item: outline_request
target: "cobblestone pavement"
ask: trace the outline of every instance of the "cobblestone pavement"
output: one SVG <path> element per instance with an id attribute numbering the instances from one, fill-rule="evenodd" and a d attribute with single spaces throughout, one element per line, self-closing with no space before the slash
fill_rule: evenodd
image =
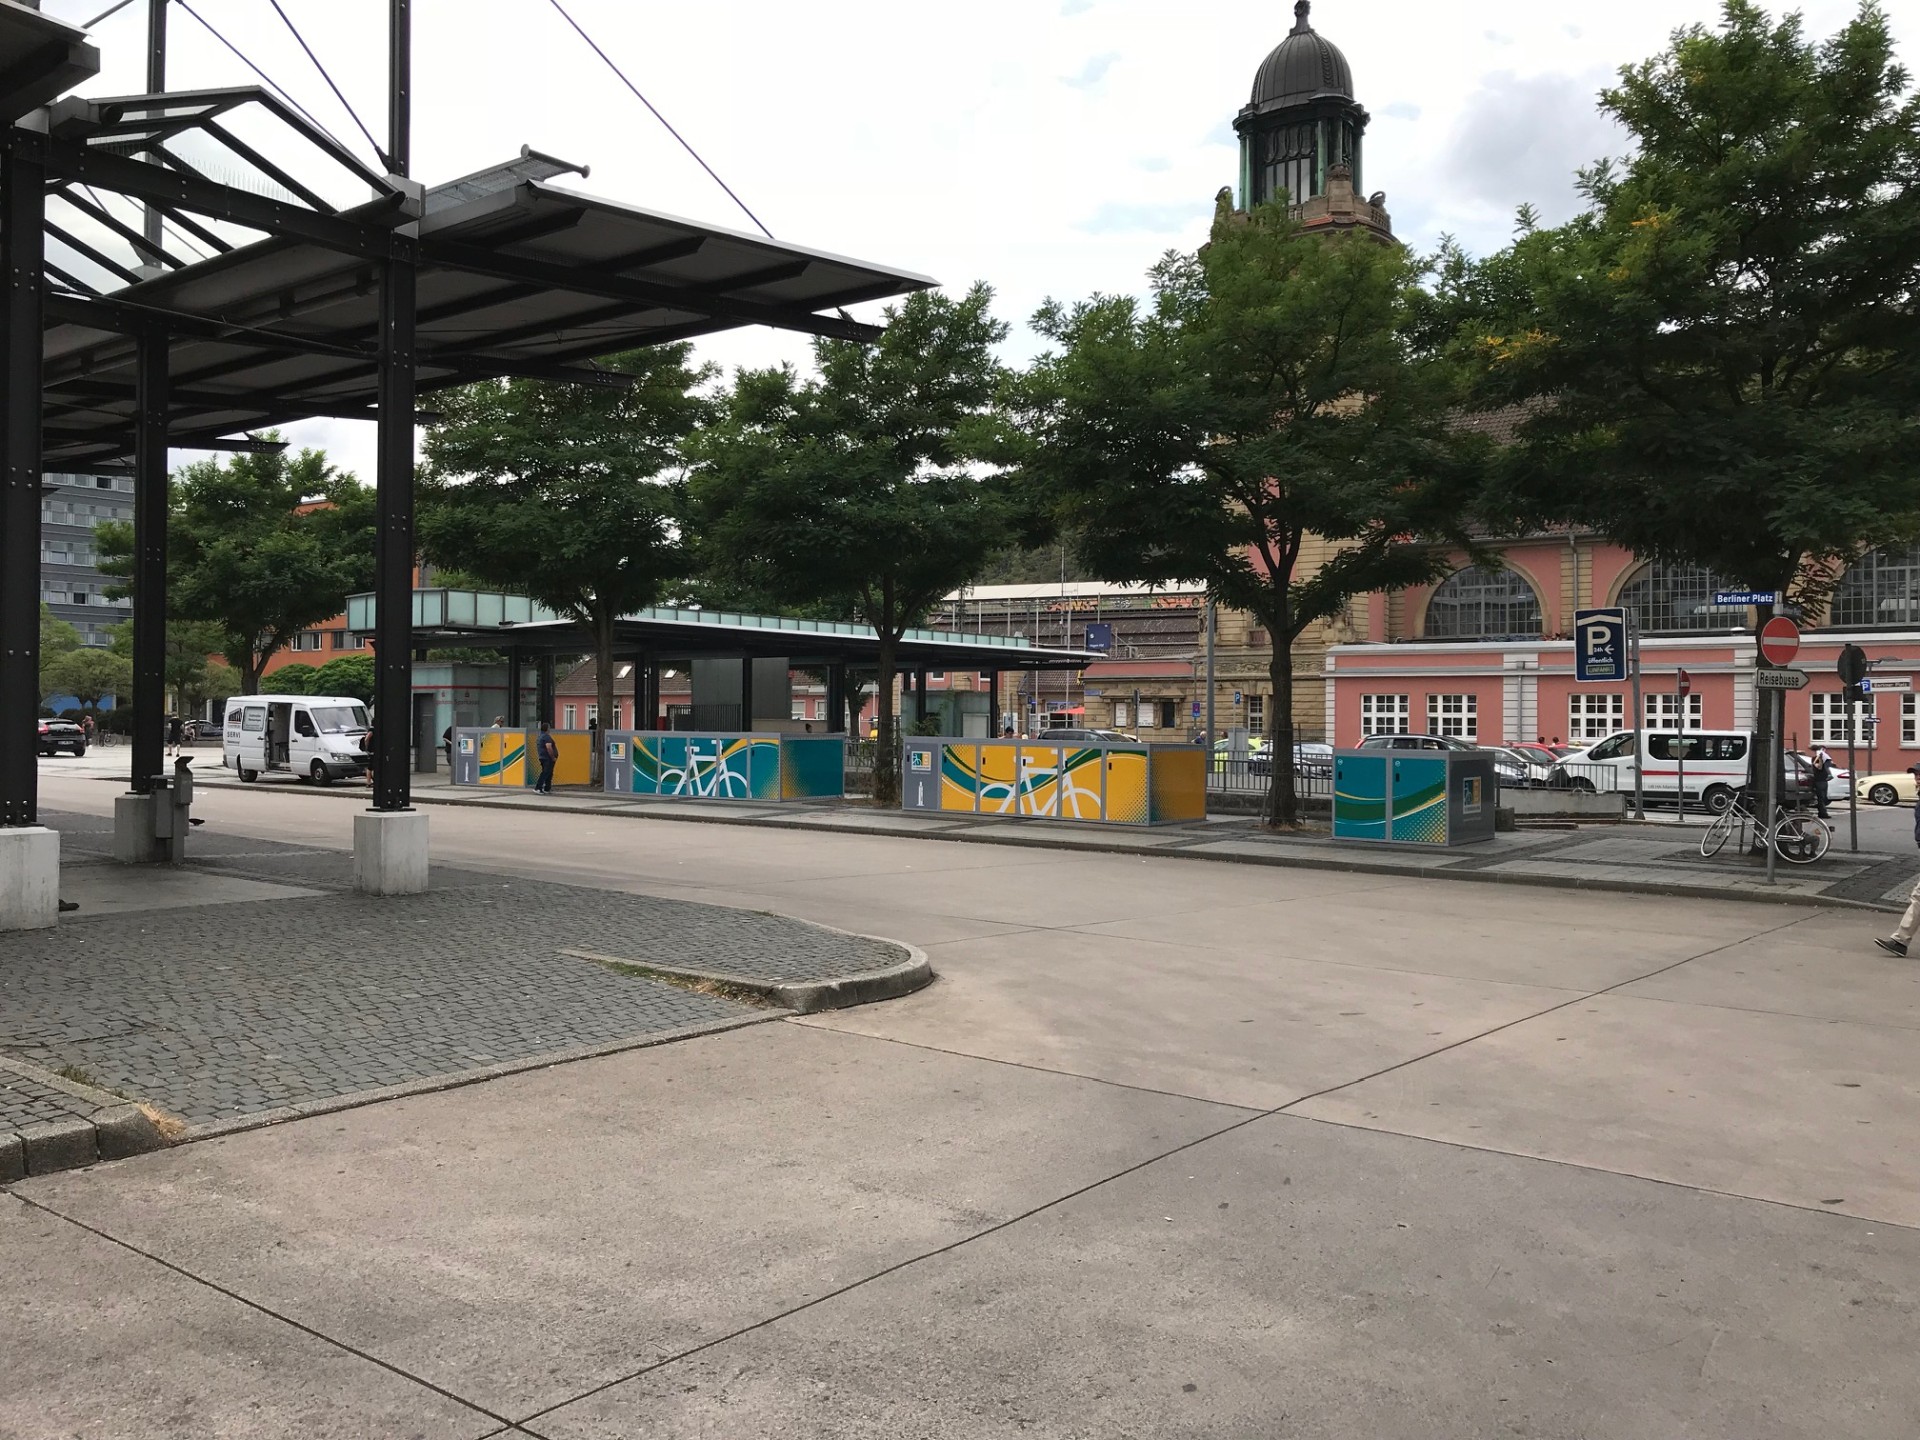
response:
<path id="1" fill-rule="evenodd" d="M 85 1117 L 92 1109 L 74 1096 L 0 1066 L 0 1137 L 32 1124 Z"/>
<path id="2" fill-rule="evenodd" d="M 56 930 L 0 936 L 0 1049 L 48 1068 L 77 1064 L 105 1086 L 148 1100 L 197 1124 L 623 1039 L 750 1016 L 751 1008 L 561 955 L 565 948 L 607 951 L 638 960 L 781 980 L 827 978 L 882 968 L 904 958 L 900 948 L 752 912 L 436 868 L 427 895 L 375 900 L 342 888 L 315 897 L 64 918 Z M 344 884 L 347 857 L 255 840 L 199 846 L 195 866 L 325 888 Z M 101 856 L 110 844 L 110 821 L 52 814 L 71 863 Z"/>

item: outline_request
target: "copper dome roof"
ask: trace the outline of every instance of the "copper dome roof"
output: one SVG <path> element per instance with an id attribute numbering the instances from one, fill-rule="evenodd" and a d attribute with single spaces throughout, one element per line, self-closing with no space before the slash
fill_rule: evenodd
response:
<path id="1" fill-rule="evenodd" d="M 1318 98 L 1354 99 L 1354 91 L 1350 65 L 1340 50 L 1313 30 L 1309 20 L 1310 0 L 1297 0 L 1295 6 L 1296 24 L 1286 38 L 1264 60 L 1255 76 L 1250 107 L 1259 112 L 1305 104 Z"/>

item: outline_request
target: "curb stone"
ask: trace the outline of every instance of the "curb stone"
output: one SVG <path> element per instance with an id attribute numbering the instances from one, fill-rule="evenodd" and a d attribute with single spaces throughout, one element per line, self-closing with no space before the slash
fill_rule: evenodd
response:
<path id="1" fill-rule="evenodd" d="M 25 1178 L 127 1157 L 165 1147 L 168 1142 L 145 1111 L 120 1097 L 73 1081 L 15 1057 L 0 1055 L 0 1071 L 9 1072 L 74 1098 L 76 1114 L 64 1119 L 39 1122 L 0 1134 L 0 1186 Z"/>
<path id="2" fill-rule="evenodd" d="M 563 949 L 558 953 L 591 962 L 614 965 L 671 978 L 729 986 L 799 1015 L 852 1007 L 907 995 L 928 985 L 935 977 L 927 953 L 917 946 L 890 940 L 882 942 L 906 951 L 906 958 L 897 964 L 877 970 L 816 981 L 777 982 L 739 974 L 635 960 L 627 957 L 576 949 Z"/>

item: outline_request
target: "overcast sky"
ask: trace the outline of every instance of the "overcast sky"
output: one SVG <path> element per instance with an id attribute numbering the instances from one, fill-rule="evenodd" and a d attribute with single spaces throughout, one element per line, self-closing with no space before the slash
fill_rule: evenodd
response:
<path id="1" fill-rule="evenodd" d="M 957 289 L 981 278 L 994 286 L 1016 360 L 1035 348 L 1024 321 L 1044 298 L 1141 288 L 1145 269 L 1168 247 L 1192 248 L 1204 238 L 1215 192 L 1238 177 L 1232 117 L 1246 103 L 1255 69 L 1293 24 L 1286 0 L 816 0 L 562 1 L 780 239 L 926 273 Z M 1385 190 L 1397 233 L 1422 251 L 1450 232 L 1478 253 L 1503 244 L 1519 204 L 1531 201 L 1551 224 L 1573 210 L 1572 170 L 1622 145 L 1593 103 L 1618 66 L 1657 52 L 1673 28 L 1718 15 L 1718 0 L 1317 0 L 1312 22 L 1349 57 L 1359 99 L 1369 110 L 1364 186 Z M 752 225 L 543 0 L 415 0 L 415 177 L 433 184 L 510 156 L 524 143 L 590 167 L 589 192 L 738 229 Z M 384 138 L 385 0 L 280 0 L 370 128 Z M 370 148 L 265 0 L 186 0 L 344 141 L 371 158 Z M 169 87 L 253 84 L 253 77 L 175 3 Z M 146 0 L 137 0 L 96 29 L 107 67 L 87 92 L 110 95 L 143 89 Z M 752 329 L 698 342 L 701 353 L 727 366 L 807 359 L 804 338 Z M 373 426 L 358 422 L 311 422 L 289 432 L 372 480 Z M 1804 0 L 1808 29 L 1824 37 L 1855 12 L 1853 0 Z M 1889 5 L 1908 66 L 1920 63 L 1920 3 Z M 80 24 L 112 0 L 42 0 L 47 12 Z"/>

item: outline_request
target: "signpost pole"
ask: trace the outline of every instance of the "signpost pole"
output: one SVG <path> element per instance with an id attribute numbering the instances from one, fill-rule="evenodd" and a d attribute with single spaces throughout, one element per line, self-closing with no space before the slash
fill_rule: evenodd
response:
<path id="1" fill-rule="evenodd" d="M 1856 771 L 1856 732 L 1861 706 L 1856 702 L 1850 702 L 1849 707 L 1847 738 L 1848 768 L 1848 796 L 1850 835 L 1850 852 L 1858 853 L 1858 824 Z"/>
<path id="2" fill-rule="evenodd" d="M 1775 884 L 1776 852 L 1772 828 L 1782 767 L 1779 736 L 1784 717 L 1784 690 L 1769 690 L 1766 699 L 1772 721 L 1772 735 L 1764 761 L 1768 765 L 1764 817 L 1761 824 L 1766 864 L 1766 880 L 1769 885 Z"/>
<path id="3" fill-rule="evenodd" d="M 1630 609 L 1625 613 L 1629 630 L 1630 661 L 1632 669 L 1632 701 L 1634 709 L 1634 798 L 1635 818 L 1644 821 L 1645 815 L 1642 754 L 1644 742 L 1644 726 L 1639 628 L 1637 611 Z"/>
<path id="4" fill-rule="evenodd" d="M 1677 812 L 1676 823 L 1684 825 L 1686 809 L 1686 800 L 1684 778 L 1684 763 L 1690 742 L 1686 734 L 1686 702 L 1687 690 L 1676 676 L 1675 703 L 1679 733 L 1676 750 L 1677 760 Z"/>

